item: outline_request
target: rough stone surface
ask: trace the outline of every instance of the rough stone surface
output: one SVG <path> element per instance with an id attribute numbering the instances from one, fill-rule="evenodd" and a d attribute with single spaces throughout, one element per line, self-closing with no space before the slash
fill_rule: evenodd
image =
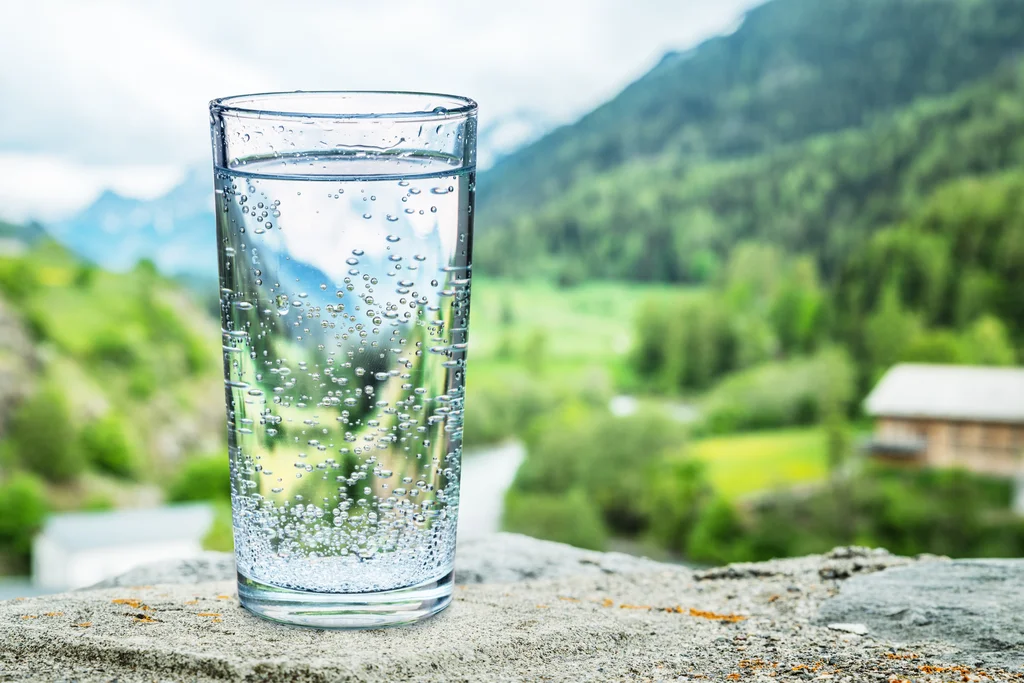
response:
<path id="1" fill-rule="evenodd" d="M 911 592 L 905 583 L 944 573 L 954 585 L 992 582 L 1002 591 L 1013 590 L 1012 574 L 1024 572 L 1024 564 L 1002 563 L 998 581 L 982 563 L 964 563 L 958 576 L 947 572 L 961 563 L 926 558 L 914 560 L 862 549 L 842 549 L 829 555 L 744 565 L 702 572 L 645 561 L 603 556 L 517 537 L 498 536 L 474 546 L 461 546 L 458 561 L 473 579 L 506 581 L 458 586 L 452 606 L 442 615 L 413 627 L 355 632 L 334 632 L 283 627 L 260 620 L 238 607 L 233 580 L 112 587 L 0 604 L 0 680 L 153 681 L 237 680 L 248 681 L 587 681 L 788 680 L 875 681 L 1024 680 L 1022 663 L 1005 657 L 995 666 L 981 655 L 966 657 L 963 642 L 942 629 L 890 638 L 878 625 L 870 608 L 858 607 L 856 599 L 871 594 L 871 578 L 891 587 L 894 594 Z M 950 603 L 937 582 L 935 609 L 944 610 Z M 981 589 L 959 592 L 967 602 L 984 593 Z M 210 572 L 225 569 L 219 558 L 210 558 Z M 212 576 L 195 567 L 188 580 Z M 833 629 L 829 625 L 862 625 L 867 629 Z M 549 569 L 529 568 L 531 555 Z"/>
<path id="2" fill-rule="evenodd" d="M 1011 668 L 1024 664 L 1024 560 L 958 560 L 940 563 L 917 563 L 883 572 L 854 577 L 843 584 L 838 596 L 823 605 L 819 619 L 832 622 L 855 621 L 866 625 L 872 635 L 898 642 L 908 643 L 940 640 L 957 645 L 956 659 Z"/>
<path id="3" fill-rule="evenodd" d="M 455 582 L 463 584 L 515 582 L 526 580 L 581 575 L 600 575 L 662 570 L 666 565 L 646 559 L 620 553 L 603 553 L 583 550 L 562 544 L 539 540 L 516 534 L 501 533 L 467 539 L 459 543 Z M 100 583 L 96 587 L 132 586 L 165 583 L 196 583 L 206 581 L 227 581 L 236 578 L 232 554 L 208 552 L 194 559 L 143 566 L 120 576 Z"/>
<path id="4" fill-rule="evenodd" d="M 90 588 L 104 588 L 161 584 L 192 584 L 215 581 L 228 581 L 236 578 L 234 556 L 229 553 L 205 552 L 194 558 L 146 565 L 133 569 L 121 575 L 101 582 Z"/>

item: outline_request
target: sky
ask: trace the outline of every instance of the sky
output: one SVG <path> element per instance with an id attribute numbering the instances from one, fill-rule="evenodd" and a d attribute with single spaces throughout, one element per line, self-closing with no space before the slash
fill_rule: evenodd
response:
<path id="1" fill-rule="evenodd" d="M 521 112 L 553 124 L 570 122 L 611 97 L 654 65 L 666 51 L 689 48 L 710 36 L 731 30 L 745 11 L 762 0 L 520 0 L 514 3 L 473 0 L 246 0 L 37 0 L 6 5 L 0 15 L 0 218 L 54 220 L 79 210 L 107 188 L 135 197 L 158 196 L 179 181 L 188 167 L 209 159 L 207 102 L 215 97 L 261 91 L 308 89 L 398 89 L 445 92 L 471 96 L 480 103 L 482 128 Z"/>

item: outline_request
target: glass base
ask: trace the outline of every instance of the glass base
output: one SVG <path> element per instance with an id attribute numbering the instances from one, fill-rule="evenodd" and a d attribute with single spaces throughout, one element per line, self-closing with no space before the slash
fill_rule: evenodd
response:
<path id="1" fill-rule="evenodd" d="M 257 616 L 274 622 L 320 629 L 367 629 L 415 623 L 439 613 L 451 602 L 454 584 L 454 571 L 450 571 L 439 579 L 400 589 L 365 593 L 320 593 L 281 588 L 253 580 L 238 572 L 238 594 L 242 606 Z"/>

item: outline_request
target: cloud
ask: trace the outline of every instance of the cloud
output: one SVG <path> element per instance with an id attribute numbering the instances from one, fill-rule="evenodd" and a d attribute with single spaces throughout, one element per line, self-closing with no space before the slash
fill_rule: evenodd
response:
<path id="1" fill-rule="evenodd" d="M 209 158 L 206 103 L 217 96 L 272 90 L 313 89 L 416 89 L 468 94 L 480 102 L 482 124 L 513 111 L 534 111 L 555 122 L 570 121 L 608 98 L 652 66 L 666 50 L 688 47 L 709 35 L 729 28 L 743 11 L 761 0 L 524 0 L 514 3 L 481 3 L 476 0 L 390 0 L 383 2 L 308 0 L 282 4 L 279 0 L 154 0 L 145 4 L 128 0 L 38 0 L 5 6 L 0 38 L 0 152 L 9 155 L 0 169 L 0 191 L 10 198 L 12 185 L 24 185 L 9 154 L 41 155 L 57 172 L 27 196 L 51 196 L 36 212 L 49 213 L 89 193 L 78 187 L 109 179 L 110 168 L 185 166 Z M 72 178 L 72 169 L 90 177 Z"/>
<path id="2" fill-rule="evenodd" d="M 86 165 L 52 154 L 0 153 L 0 216 L 7 220 L 22 221 L 31 219 L 47 221 L 63 218 L 91 202 L 105 189 L 111 189 L 127 196 L 146 198 L 159 197 L 182 179 L 182 168 L 176 164 L 160 165 Z"/>
<path id="3" fill-rule="evenodd" d="M 259 70 L 233 58 L 229 52 L 208 47 L 142 10 L 143 4 L 109 0 L 84 3 L 72 0 L 12 4 L 0 28 L 0 102 L 0 150 L 57 153 L 80 162 L 134 164 L 191 162 L 209 150 L 205 101 L 215 94 L 236 87 L 262 89 L 271 83 Z"/>

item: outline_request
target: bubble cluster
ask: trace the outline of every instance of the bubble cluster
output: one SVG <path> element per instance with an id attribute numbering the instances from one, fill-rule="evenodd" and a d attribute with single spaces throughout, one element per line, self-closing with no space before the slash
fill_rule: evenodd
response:
<path id="1" fill-rule="evenodd" d="M 217 176 L 223 339 L 236 552 L 240 571 L 251 578 L 282 587 L 328 592 L 385 590 L 419 583 L 447 573 L 453 561 L 458 507 L 471 268 L 466 243 L 471 226 L 472 174 L 437 174 L 395 179 L 332 178 L 324 191 L 303 186 L 320 181 L 233 174 L 222 170 Z"/>

